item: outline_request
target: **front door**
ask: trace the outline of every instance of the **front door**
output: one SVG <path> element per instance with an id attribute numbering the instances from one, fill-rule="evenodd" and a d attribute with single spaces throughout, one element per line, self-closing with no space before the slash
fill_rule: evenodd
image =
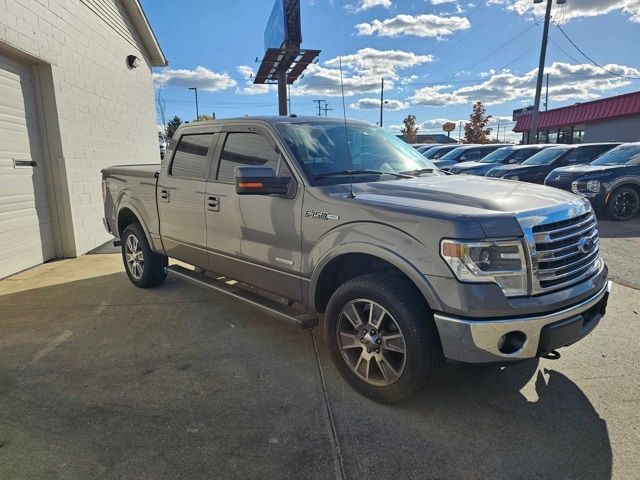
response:
<path id="1" fill-rule="evenodd" d="M 300 226 L 302 205 L 302 189 L 297 187 L 291 197 L 262 195 L 237 195 L 235 191 L 234 174 L 235 166 L 272 166 L 279 176 L 292 176 L 290 170 L 281 154 L 276 151 L 274 141 L 268 132 L 260 129 L 239 127 L 222 133 L 215 157 L 219 160 L 213 162 L 206 188 L 206 204 L 207 242 L 210 269 L 215 272 L 268 291 L 297 300 L 301 300 L 301 285 L 299 276 L 301 260 Z"/>
<path id="2" fill-rule="evenodd" d="M 170 257 L 201 267 L 206 267 L 208 263 L 206 247 L 205 204 L 206 175 L 209 167 L 216 134 L 209 132 L 207 133 L 191 133 L 183 135 L 179 138 L 172 158 L 163 167 L 158 184 L 157 191 L 162 241 L 166 254 Z"/>

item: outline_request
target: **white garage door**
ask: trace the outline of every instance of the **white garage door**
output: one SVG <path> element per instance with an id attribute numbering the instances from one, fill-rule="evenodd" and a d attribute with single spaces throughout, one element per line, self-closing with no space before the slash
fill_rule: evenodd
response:
<path id="1" fill-rule="evenodd" d="M 44 162 L 30 67 L 27 65 L 0 53 L 0 278 L 25 269 L 54 257 L 54 248 L 51 230 L 51 218 L 48 204 Z"/>

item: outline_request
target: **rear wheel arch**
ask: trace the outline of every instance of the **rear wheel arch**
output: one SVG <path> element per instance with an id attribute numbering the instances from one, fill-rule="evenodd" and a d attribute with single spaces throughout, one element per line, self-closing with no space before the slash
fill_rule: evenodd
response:
<path id="1" fill-rule="evenodd" d="M 324 313 L 332 294 L 345 282 L 356 277 L 372 273 L 384 273 L 393 276 L 406 278 L 425 299 L 429 307 L 433 310 L 440 310 L 440 304 L 435 292 L 422 273 L 415 269 L 412 264 L 396 253 L 385 248 L 364 243 L 341 245 L 324 256 L 317 264 L 312 276 L 309 295 L 311 306 L 317 312 Z"/>
<path id="2" fill-rule="evenodd" d="M 152 240 L 150 233 L 148 229 L 139 212 L 133 207 L 129 206 L 125 206 L 120 209 L 118 213 L 117 220 L 117 230 L 118 236 L 121 240 L 125 228 L 129 225 L 136 223 L 140 224 L 144 232 L 147 239 L 151 244 Z"/>

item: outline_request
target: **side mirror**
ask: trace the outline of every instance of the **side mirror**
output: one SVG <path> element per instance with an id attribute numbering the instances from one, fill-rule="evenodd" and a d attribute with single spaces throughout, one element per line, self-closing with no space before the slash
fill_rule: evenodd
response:
<path id="1" fill-rule="evenodd" d="M 240 195 L 269 195 L 273 194 L 284 195 L 288 194 L 291 181 L 291 177 L 277 177 L 272 167 L 256 166 L 235 167 L 235 179 L 236 193 Z"/>

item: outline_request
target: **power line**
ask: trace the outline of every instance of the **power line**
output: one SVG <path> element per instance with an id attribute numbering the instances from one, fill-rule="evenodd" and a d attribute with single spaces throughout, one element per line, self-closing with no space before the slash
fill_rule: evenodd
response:
<path id="1" fill-rule="evenodd" d="M 606 72 L 614 76 L 620 77 L 622 78 L 640 80 L 640 77 L 629 76 L 616 73 L 609 70 L 603 66 L 598 63 L 581 50 L 571 38 L 567 34 L 562 28 L 559 23 L 554 20 L 555 25 L 569 42 L 575 47 L 578 52 L 590 62 L 594 65 Z"/>

